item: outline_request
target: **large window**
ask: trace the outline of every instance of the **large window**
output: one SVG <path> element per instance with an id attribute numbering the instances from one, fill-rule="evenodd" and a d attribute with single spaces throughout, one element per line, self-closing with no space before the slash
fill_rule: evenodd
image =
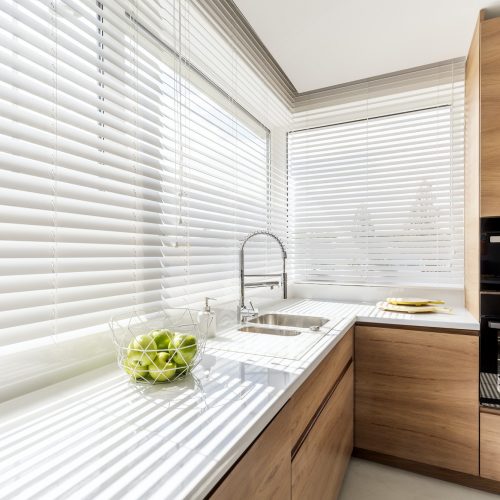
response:
<path id="1" fill-rule="evenodd" d="M 463 166 L 454 162 L 457 153 L 453 137 L 452 105 L 440 105 L 429 108 L 295 131 L 289 134 L 289 164 L 292 194 L 294 274 L 296 281 L 345 284 L 424 285 L 461 285 L 463 278 Z"/>
<path id="2" fill-rule="evenodd" d="M 13 383 L 20 377 L 45 373 L 50 358 L 51 370 L 91 356 L 75 340 L 71 347 L 39 353 L 27 363 L 7 353 L 61 345 L 66 341 L 100 333 L 100 339 L 108 339 L 107 322 L 116 315 L 173 306 L 200 306 L 205 295 L 224 301 L 238 299 L 238 248 L 243 236 L 252 231 L 272 228 L 277 201 L 271 194 L 273 178 L 270 157 L 270 131 L 223 89 L 195 67 L 190 59 L 192 49 L 201 54 L 199 32 L 211 41 L 211 26 L 188 0 L 143 1 L 127 0 L 6 0 L 0 3 L 0 97 L 3 106 L 0 121 L 1 161 L 0 343 L 8 357 L 3 369 Z M 222 46 L 218 54 L 206 53 L 216 67 L 217 57 L 227 57 L 235 65 L 226 87 L 238 91 L 238 59 L 229 47 Z M 246 265 L 252 269 L 274 252 L 267 242 L 255 242 Z M 196 18 L 196 31 L 190 30 Z"/>
<path id="3" fill-rule="evenodd" d="M 107 323 L 111 316 L 135 308 L 201 303 L 204 294 L 224 299 L 237 297 L 237 247 L 244 234 L 269 227 L 269 131 L 188 63 L 185 55 L 163 42 L 136 21 L 148 11 L 138 9 L 137 2 L 10 2 L 1 3 L 3 24 L 2 62 L 3 134 L 2 162 L 3 290 L 0 340 L 5 344 Z"/>

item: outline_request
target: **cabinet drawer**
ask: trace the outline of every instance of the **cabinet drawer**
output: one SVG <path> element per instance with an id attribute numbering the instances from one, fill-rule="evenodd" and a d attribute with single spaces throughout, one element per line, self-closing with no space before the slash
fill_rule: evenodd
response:
<path id="1" fill-rule="evenodd" d="M 353 368 L 351 364 L 315 422 L 294 458 L 292 462 L 292 500 L 308 499 L 315 500 L 337 498 L 351 454 L 353 445 Z"/>
<path id="2" fill-rule="evenodd" d="M 333 387 L 347 364 L 352 357 L 353 353 L 353 328 L 351 328 L 334 348 L 321 363 L 290 400 L 291 412 L 290 428 L 291 440 L 293 444 L 297 443 L 302 434 Z"/>
<path id="3" fill-rule="evenodd" d="M 480 476 L 486 478 L 500 481 L 500 412 L 496 413 L 481 412 L 480 417 Z"/>

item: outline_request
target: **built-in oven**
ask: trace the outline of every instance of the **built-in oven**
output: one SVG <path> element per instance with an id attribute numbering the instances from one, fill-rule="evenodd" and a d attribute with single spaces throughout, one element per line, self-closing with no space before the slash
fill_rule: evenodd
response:
<path id="1" fill-rule="evenodd" d="M 481 291 L 500 290 L 500 218 L 483 218 L 481 221 L 481 284 Z"/>
<path id="2" fill-rule="evenodd" d="M 480 402 L 483 404 L 491 404 L 500 405 L 500 316 L 490 316 L 484 315 L 481 319 L 480 346 L 480 365 L 481 369 L 480 378 Z"/>
<path id="3" fill-rule="evenodd" d="M 481 404 L 500 405 L 500 277 L 500 217 L 481 218 L 481 242 L 480 283 L 481 302 L 480 359 L 480 400 Z"/>

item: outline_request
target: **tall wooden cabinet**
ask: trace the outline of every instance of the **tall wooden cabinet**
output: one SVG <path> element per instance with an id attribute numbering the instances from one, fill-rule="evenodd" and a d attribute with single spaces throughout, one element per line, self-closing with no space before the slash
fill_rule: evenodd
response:
<path id="1" fill-rule="evenodd" d="M 480 244 L 481 218 L 500 217 L 500 17 L 486 19 L 485 12 L 481 11 L 475 29 L 466 63 L 465 90 L 465 290 L 466 306 L 478 320 L 483 315 L 497 310 L 497 306 L 490 307 L 491 298 L 498 297 L 498 290 L 491 291 L 487 286 L 481 293 L 481 249 Z M 480 477 L 490 480 L 500 481 L 500 412 L 481 407 L 480 428 Z M 480 335 L 488 335 L 492 333 L 484 329 Z M 488 224 L 483 219 L 483 230 Z"/>
<path id="2" fill-rule="evenodd" d="M 480 12 L 466 62 L 465 91 L 465 299 L 467 309 L 478 319 L 480 315 L 480 217 L 493 217 L 500 216 L 500 44 L 500 17 L 485 20 L 484 10 Z"/>
<path id="3" fill-rule="evenodd" d="M 500 216 L 500 109 L 500 17 L 481 21 L 479 30 L 480 38 L 479 56 L 480 62 L 480 185 L 480 217 L 487 217 Z"/>

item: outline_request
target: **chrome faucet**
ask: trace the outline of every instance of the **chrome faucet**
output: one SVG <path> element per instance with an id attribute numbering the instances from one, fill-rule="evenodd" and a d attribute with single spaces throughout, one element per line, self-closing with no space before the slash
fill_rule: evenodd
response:
<path id="1" fill-rule="evenodd" d="M 240 268 L 240 293 L 239 316 L 239 321 L 247 321 L 258 315 L 258 311 L 249 300 L 250 308 L 245 305 L 245 288 L 270 287 L 272 291 L 275 286 L 280 286 L 280 281 L 267 281 L 253 282 L 246 284 L 245 277 L 274 277 L 281 278 L 281 284 L 283 291 L 283 298 L 287 299 L 287 281 L 286 264 L 287 254 L 284 246 L 278 236 L 268 231 L 263 230 L 252 233 L 244 239 L 240 248 L 239 260 Z M 282 274 L 254 274 L 246 275 L 244 265 L 244 249 L 247 242 L 252 238 L 259 235 L 269 236 L 278 242 L 281 249 L 282 257 Z"/>

